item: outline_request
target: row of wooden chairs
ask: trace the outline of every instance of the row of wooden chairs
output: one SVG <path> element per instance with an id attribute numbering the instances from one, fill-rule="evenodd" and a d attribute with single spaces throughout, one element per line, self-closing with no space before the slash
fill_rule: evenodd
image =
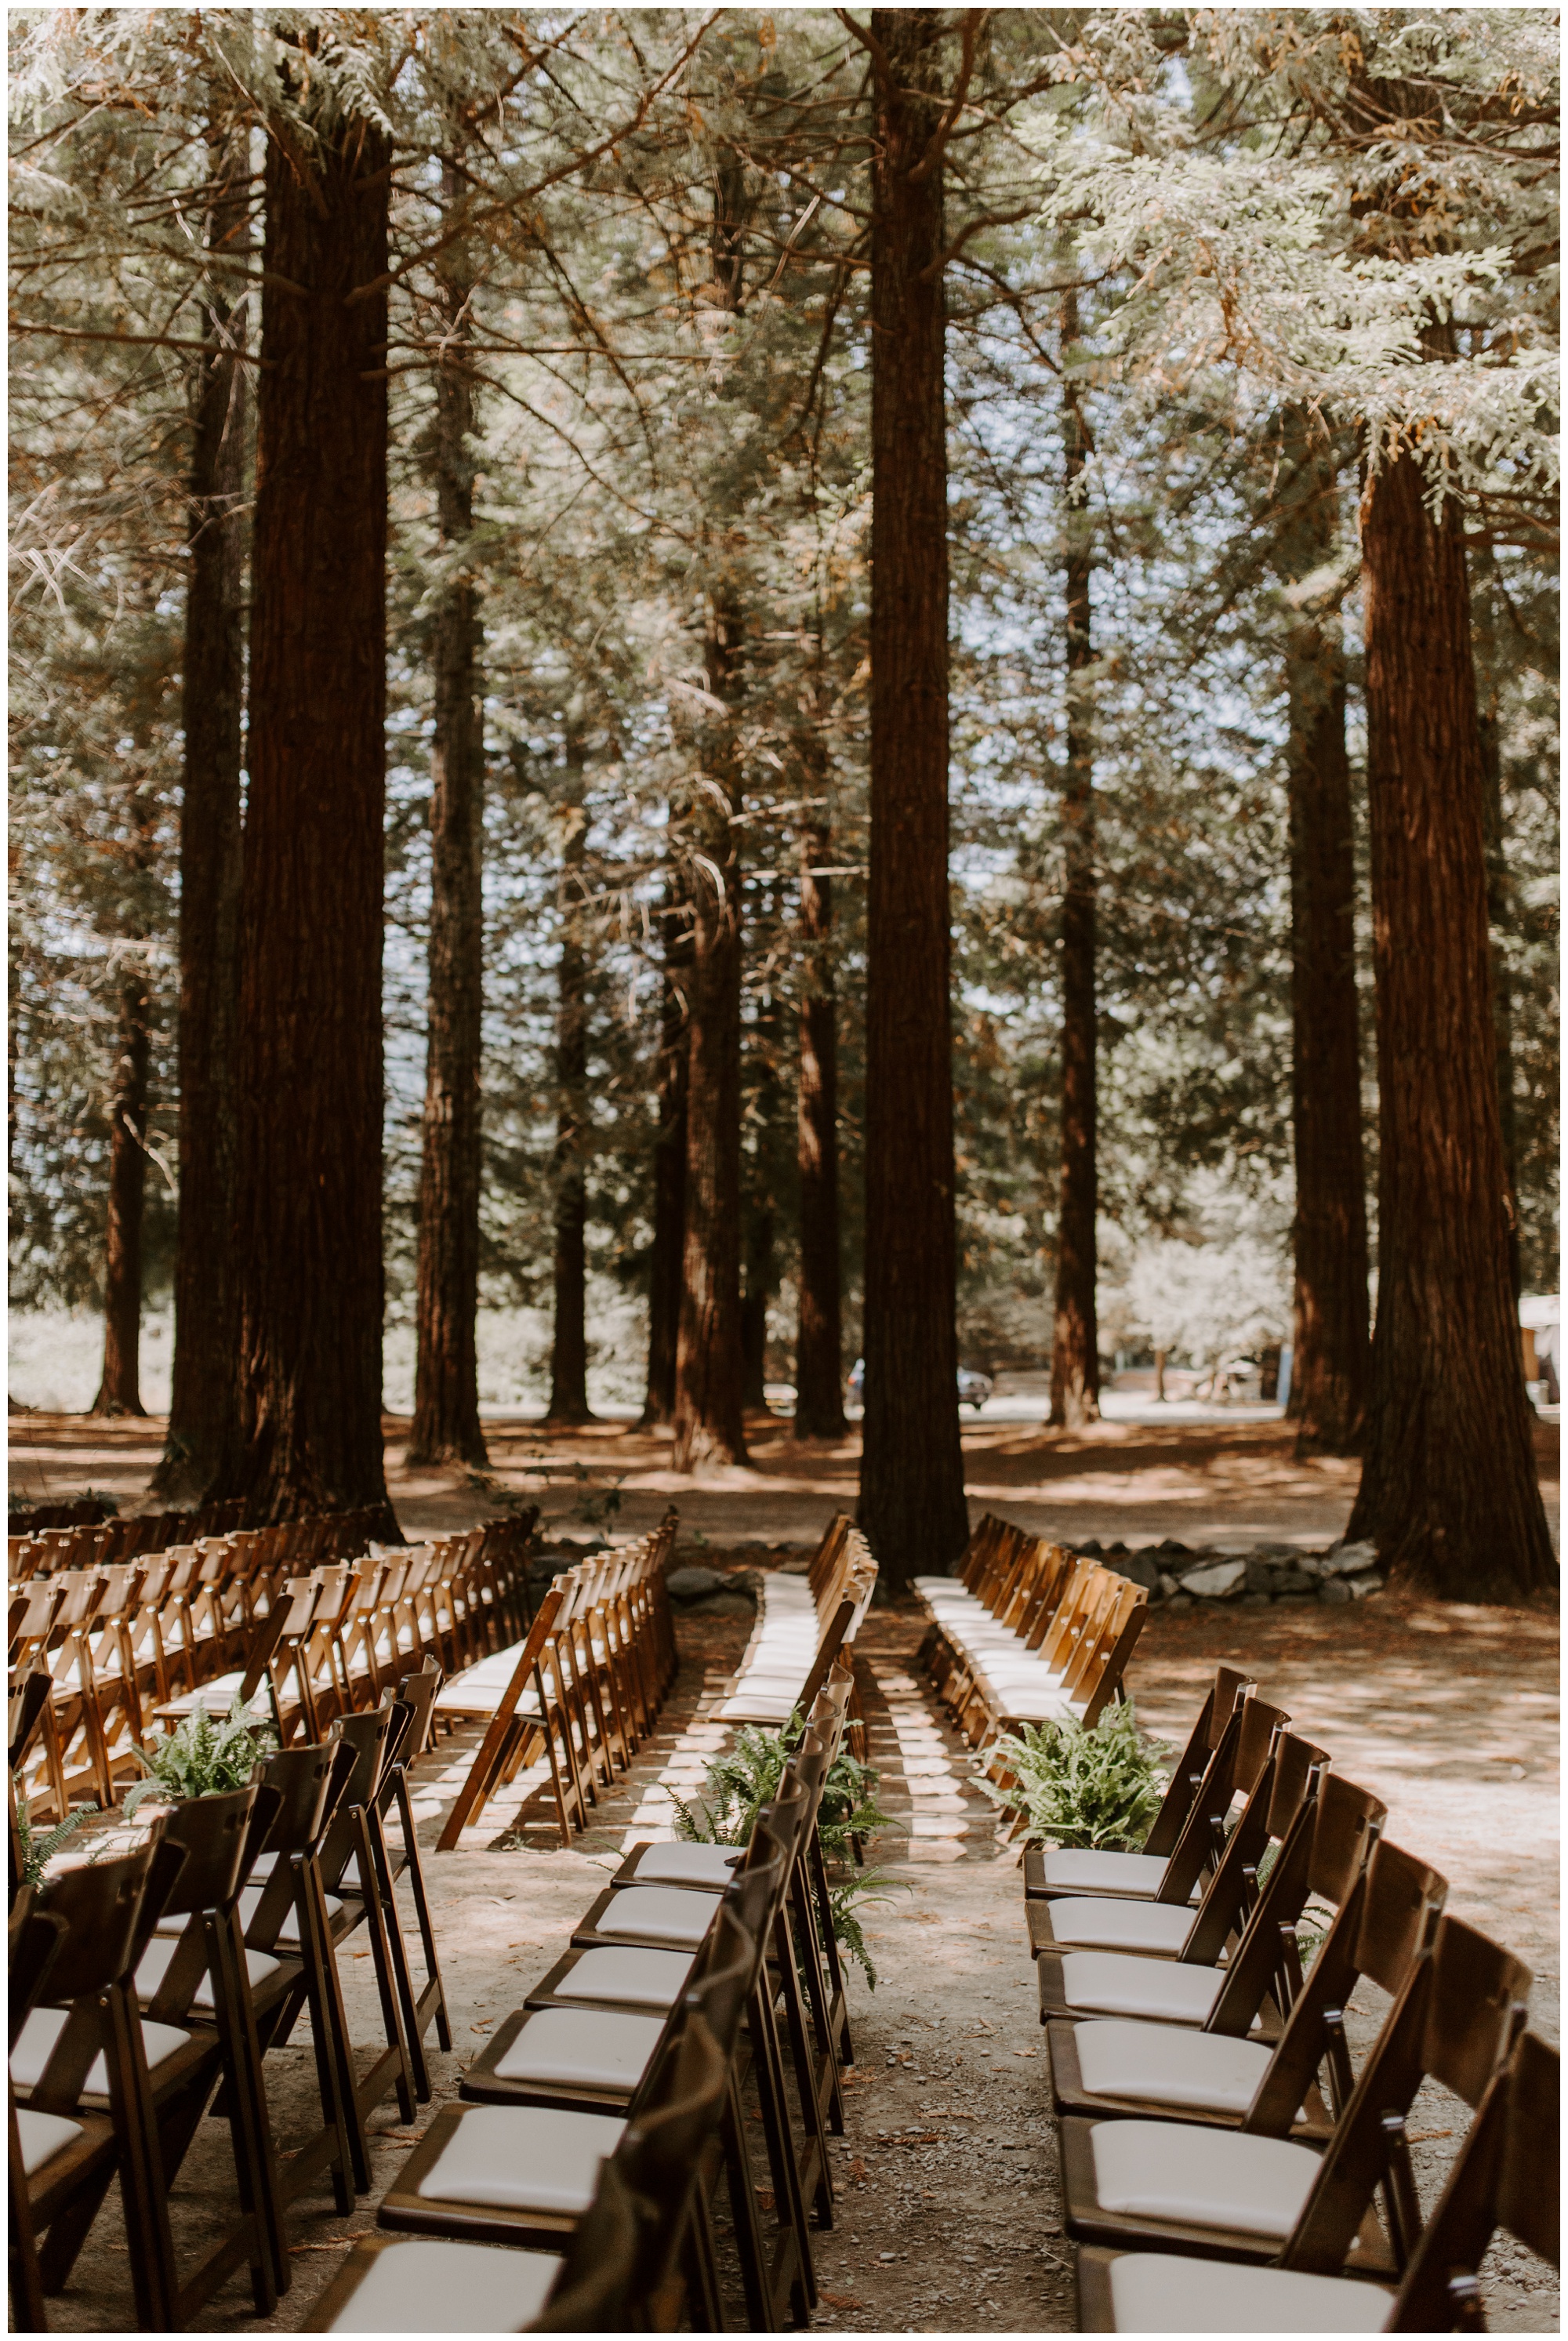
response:
<path id="1" fill-rule="evenodd" d="M 851 1671 L 841 1664 L 825 1682 L 774 1798 L 744 1849 L 708 1845 L 635 1845 L 574 1932 L 570 1948 L 494 2034 L 464 2078 L 461 2103 L 439 2113 L 379 2207 L 380 2236 L 358 2245 L 318 2306 L 313 2331 L 427 2331 L 448 2323 L 440 2307 L 462 2288 L 474 2330 L 722 2328 L 724 2319 L 715 2206 L 724 2192 L 750 2329 L 765 2332 L 808 2321 L 816 2299 L 810 2231 L 834 2218 L 827 2135 L 843 2125 L 838 2076 L 851 2050 L 816 1817 L 844 1725 Z M 758 2186 L 751 2132 L 760 2127 L 769 2186 Z M 592 2236 L 602 2290 L 584 2301 Z"/>
<path id="2" fill-rule="evenodd" d="M 841 1649 L 849 1649 L 874 1595 L 878 1566 L 865 1539 L 844 1513 L 834 1516 L 804 1575 L 773 1570 L 762 1579 L 757 1621 L 735 1675 L 714 1707 L 714 1719 L 734 1725 L 782 1726 L 797 1710 L 806 1713 Z"/>
<path id="3" fill-rule="evenodd" d="M 1447 1880 L 1386 1838 L 1383 1802 L 1332 1772 L 1330 1759 L 1234 1669 L 1221 1667 L 1174 1770 L 1148 1841 L 1137 1855 L 1033 1848 L 1024 1858 L 1025 1906 L 1058 2119 L 1066 2222 L 1076 2245 L 1084 2330 L 1247 2332 L 1475 2329 L 1479 2263 L 1498 2220 L 1543 2257 L 1557 2258 L 1557 2055 L 1524 2029 L 1531 1976 L 1521 1961 L 1446 1911 Z M 1463 2101 L 1474 2116 L 1440 2202 L 1424 2217 L 1415 2184 L 1408 2123 L 1417 2092 L 1429 2078 Z M 1389 2012 L 1357 2072 L 1344 2011 L 1363 1981 L 1388 1996 Z M 1302 1934 L 1322 1928 L 1310 1965 L 1303 1965 Z"/>
<path id="4" fill-rule="evenodd" d="M 9 1540 L 8 1578 L 13 1586 L 35 1575 L 115 1564 L 135 1558 L 233 1534 L 244 1529 L 244 1499 L 189 1510 L 113 1517 L 12 1530 Z M 363 1549 L 371 1538 L 385 1531 L 388 1519 L 385 1506 L 303 1517 L 251 1533 L 265 1538 L 279 1558 L 308 1566 L 324 1558 L 349 1556 Z"/>
<path id="5" fill-rule="evenodd" d="M 1121 1697 L 1124 1675 L 1147 1619 L 1147 1593 L 1108 1569 L 988 1514 L 976 1527 L 958 1575 L 918 1578 L 914 1589 L 930 1620 L 918 1659 L 970 1745 L 982 1748 L 1023 1724 L 1070 1719 L 1092 1728 L 1108 1704 Z"/>
<path id="6" fill-rule="evenodd" d="M 34 1811 L 57 1818 L 86 1797 L 106 1808 L 142 1776 L 136 1754 L 155 1719 L 172 1724 L 200 1702 L 211 1716 L 225 1714 L 234 1698 L 268 1699 L 283 1745 L 300 1735 L 315 1740 L 335 1716 L 376 1705 L 389 1679 L 429 1656 L 445 1670 L 465 1667 L 508 1636 L 525 1611 L 527 1562 L 519 1530 L 532 1529 L 531 1516 L 417 1547 L 389 1548 L 285 1576 L 292 1559 L 271 1549 L 275 1531 L 247 1532 L 103 1569 L 74 1571 L 24 1583 L 11 1602 L 12 1768 Z"/>
<path id="7" fill-rule="evenodd" d="M 430 1661 L 389 1691 L 377 1710 L 342 1718 L 323 1741 L 278 1751 L 244 1789 L 167 1807 L 145 1824 L 109 1830 L 93 1855 L 13 1893 L 10 2137 L 13 2329 L 45 2330 L 45 2301 L 69 2280 L 113 2179 L 119 2177 L 138 2327 L 170 2331 L 190 2324 L 232 2273 L 247 2267 L 257 2315 L 269 2316 L 292 2279 L 286 2211 L 303 2191 L 328 2179 L 340 2214 L 370 2185 L 365 2116 L 391 2092 L 405 2122 L 432 2093 L 423 2039 L 432 2022 L 444 2048 L 452 2042 L 406 1785 L 406 1767 L 427 1735 L 440 1670 Z M 236 2196 L 194 2266 L 176 2253 L 169 2195 L 215 2089 L 235 2154 Z M 283 2151 L 269 2118 L 265 2066 L 308 2009 L 319 2120 Z M 338 1969 L 338 1946 L 362 1928 L 373 1960 L 385 2042 L 363 2067 L 346 2020 Z M 398 1883 L 411 1888 L 424 1972 L 416 1985 L 398 1909 Z"/>
<path id="8" fill-rule="evenodd" d="M 665 1574 L 678 1521 L 673 1509 L 649 1536 L 589 1558 L 554 1579 L 522 1639 L 509 1642 L 447 1682 L 436 1703 L 437 1722 L 449 1730 L 483 1721 L 485 1732 L 443 1828 L 438 1849 L 454 1849 L 464 1829 L 476 1825 L 488 1800 L 528 1766 L 547 1760 L 549 1790 L 563 1846 L 589 1825 L 591 1809 L 624 1773 L 653 1729 L 678 1664 Z"/>

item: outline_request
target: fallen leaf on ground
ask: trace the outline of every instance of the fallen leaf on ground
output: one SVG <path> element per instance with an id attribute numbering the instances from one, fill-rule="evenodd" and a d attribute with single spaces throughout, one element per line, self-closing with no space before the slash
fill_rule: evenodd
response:
<path id="1" fill-rule="evenodd" d="M 1012 2052 L 1017 2057 L 1032 2058 L 1037 2055 L 1037 2051 L 1034 2048 L 1015 2049 Z"/>
<path id="2" fill-rule="evenodd" d="M 859 2310 L 863 2305 L 854 2296 L 836 2294 L 831 2291 L 823 2290 L 819 2294 L 820 2300 L 832 2307 L 847 2311 Z"/>

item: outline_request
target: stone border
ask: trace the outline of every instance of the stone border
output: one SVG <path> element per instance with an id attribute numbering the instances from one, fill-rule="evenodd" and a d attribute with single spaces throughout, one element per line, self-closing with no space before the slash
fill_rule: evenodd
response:
<path id="1" fill-rule="evenodd" d="M 1323 1551 L 1306 1551 L 1278 1542 L 1260 1544 L 1243 1553 L 1189 1549 L 1174 1539 L 1132 1550 L 1121 1543 L 1105 1546 L 1093 1539 L 1073 1549 L 1086 1557 L 1098 1559 L 1149 1592 L 1151 1605 L 1181 1613 L 1205 1600 L 1261 1608 L 1277 1601 L 1314 1600 L 1332 1606 L 1347 1604 L 1380 1592 L 1385 1582 L 1371 1541 L 1348 1544 L 1342 1539 Z"/>

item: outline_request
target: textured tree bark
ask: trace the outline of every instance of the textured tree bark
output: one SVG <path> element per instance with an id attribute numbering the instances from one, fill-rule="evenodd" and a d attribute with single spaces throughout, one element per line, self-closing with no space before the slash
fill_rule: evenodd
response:
<path id="1" fill-rule="evenodd" d="M 1096 852 L 1094 793 L 1094 707 L 1086 672 L 1093 661 L 1092 613 L 1093 523 L 1080 498 L 1088 441 L 1076 393 L 1069 385 L 1064 391 L 1064 511 L 1068 543 L 1065 585 L 1066 645 L 1066 750 L 1063 810 L 1065 872 L 1060 951 L 1063 1008 L 1060 1183 L 1049 1422 L 1054 1428 L 1078 1429 L 1100 1417 L 1097 1320 L 1097 1187 Z M 1078 333 L 1076 293 L 1069 289 L 1062 297 L 1061 334 L 1064 361 Z"/>
<path id="2" fill-rule="evenodd" d="M 686 991 L 690 937 L 678 905 L 673 900 L 664 911 L 660 1045 L 656 1073 L 658 1126 L 654 1165 L 653 1233 L 650 1264 L 647 1391 L 640 1428 L 671 1425 L 674 1416 L 675 1364 L 684 1269 L 684 1194 L 686 1143 L 686 1094 L 689 1052 Z"/>
<path id="3" fill-rule="evenodd" d="M 471 577 L 456 573 L 444 590 L 431 631 L 435 715 L 432 748 L 432 878 L 427 1030 L 416 1286 L 415 1406 L 407 1454 L 410 1463 L 487 1465 L 488 1457 L 478 1410 L 476 1341 L 482 1119 L 484 732 L 477 667 L 481 633 L 477 591 Z M 440 537 L 445 553 L 460 545 L 472 531 L 472 385 L 464 344 L 473 273 L 461 243 L 450 247 L 436 273 L 447 349 L 437 376 L 434 470 Z M 463 183 L 447 164 L 443 192 L 449 205 L 460 199 Z"/>
<path id="4" fill-rule="evenodd" d="M 1360 1452 L 1371 1390 L 1368 1261 L 1359 1026 L 1354 957 L 1354 852 L 1350 771 L 1345 742 L 1345 677 L 1342 626 L 1337 611 L 1300 614 L 1285 650 L 1290 734 L 1286 755 L 1292 891 L 1293 1107 L 1295 1170 L 1293 1367 L 1287 1414 L 1298 1423 L 1297 1454 Z M 1303 579 L 1332 559 L 1337 531 L 1334 471 L 1326 455 L 1312 448 L 1303 416 L 1295 418 L 1293 511 L 1283 534 L 1281 570 L 1288 578 Z"/>
<path id="5" fill-rule="evenodd" d="M 822 873 L 831 863 L 832 834 L 824 818 L 807 827 L 803 837 L 801 885 L 802 994 L 799 1011 L 797 1132 L 799 1182 L 799 1302 L 796 1343 L 795 1434 L 799 1438 L 840 1439 L 847 1429 L 843 1407 L 840 1237 L 838 1214 L 836 1009 L 831 945 L 833 918 L 830 878 Z M 825 783 L 825 772 L 816 770 L 816 794 Z M 821 764 L 820 744 L 813 735 L 816 766 Z"/>
<path id="6" fill-rule="evenodd" d="M 119 987 L 116 1051 L 111 1089 L 110 1146 L 105 1275 L 105 1341 L 101 1383 L 90 1411 L 96 1416 L 144 1415 L 139 1390 L 139 1346 L 142 1299 L 142 1240 L 146 1156 L 145 1147 L 150 1058 L 148 979 L 145 960 L 139 953 Z"/>
<path id="7" fill-rule="evenodd" d="M 676 1354 L 674 1468 L 692 1472 L 747 1460 L 743 1420 L 740 1278 L 741 981 L 740 862 L 734 817 L 739 811 L 739 780 L 733 733 L 726 719 L 714 719 L 704 727 L 704 787 L 694 796 L 690 823 L 694 857 L 690 877 L 693 916 L 689 999 L 683 1284 Z M 707 687 L 714 699 L 728 702 L 734 692 L 742 624 L 738 603 L 721 591 L 711 599 L 706 652 Z"/>
<path id="8" fill-rule="evenodd" d="M 1506 1602 L 1555 1584 L 1557 1572 L 1536 1477 L 1511 1279 L 1487 920 L 1481 762 L 1462 522 L 1452 502 L 1436 525 L 1424 506 L 1422 473 L 1407 455 L 1370 479 L 1362 506 L 1380 1115 L 1379 1302 L 1373 1353 L 1373 1391 L 1362 1483 L 1346 1535 L 1375 1539 L 1382 1562 L 1403 1582 L 1443 1599 Z"/>
<path id="9" fill-rule="evenodd" d="M 879 1559 L 884 1587 L 896 1593 L 919 1571 L 947 1569 L 964 1549 L 968 1530 L 956 1398 L 956 1257 L 948 895 L 948 598 L 942 175 L 936 55 L 944 19 L 920 10 L 873 12 L 876 121 L 872 236 L 872 420 L 871 806 L 866 1031 L 864 1348 L 866 1376 L 859 1519 Z"/>
<path id="10" fill-rule="evenodd" d="M 734 819 L 741 810 L 741 776 L 733 724 L 727 714 L 704 725 L 702 779 L 690 816 L 692 927 L 682 1294 L 676 1350 L 674 1466 L 693 1472 L 747 1460 L 743 1418 L 740 1271 L 741 1021 L 742 958 L 739 855 Z M 714 179 L 712 242 L 714 281 L 720 306 L 737 314 L 743 306 L 746 199 L 744 166 L 734 151 L 726 148 Z M 744 620 L 734 588 L 721 579 L 710 592 L 705 652 L 707 691 L 727 707 L 736 693 Z"/>
<path id="11" fill-rule="evenodd" d="M 557 1130 L 553 1169 L 555 1186 L 554 1222 L 554 1311 L 551 1392 L 545 1420 L 563 1424 L 593 1421 L 586 1393 L 585 1275 L 586 1189 L 584 1159 L 588 1129 L 586 956 L 583 941 L 585 842 L 581 757 L 574 743 L 569 742 L 567 827 L 563 857 L 562 937 L 557 976 Z"/>
<path id="12" fill-rule="evenodd" d="M 766 1350 L 768 1310 L 777 1282 L 775 1213 L 770 1200 L 754 1203 L 746 1225 L 741 1324 L 743 1409 L 759 1411 L 765 1409 Z"/>
<path id="13" fill-rule="evenodd" d="M 387 304 L 384 293 L 354 297 L 386 272 L 390 154 L 380 130 L 354 117 L 324 123 L 308 156 L 279 121 L 268 125 L 265 260 L 253 562 L 250 780 L 244 851 L 239 1074 L 242 1350 L 239 1433 L 215 1493 L 246 1499 L 253 1521 L 386 1502 L 381 1420 L 382 918 L 385 748 Z"/>
<path id="14" fill-rule="evenodd" d="M 239 1309 L 234 1222 L 236 1176 L 235 1071 L 241 863 L 242 722 L 245 679 L 246 393 L 243 363 L 246 313 L 233 309 L 225 288 L 236 280 L 215 270 L 203 324 L 211 354 L 201 361 L 195 384 L 183 715 L 185 740 L 180 850 L 179 1196 L 175 1279 L 175 1340 L 169 1425 L 152 1490 L 167 1498 L 202 1499 L 236 1424 Z M 231 256 L 246 248 L 248 217 L 249 123 L 215 125 L 209 140 L 215 197 L 208 213 L 208 247 Z"/>
<path id="15" fill-rule="evenodd" d="M 1510 1276 L 1516 1301 L 1523 1289 L 1518 1200 L 1518 1121 L 1513 1063 L 1512 980 L 1503 942 L 1513 929 L 1513 912 L 1503 806 L 1501 725 L 1497 703 L 1496 662 L 1490 596 L 1484 588 L 1493 560 L 1489 547 L 1475 557 L 1472 603 L 1483 791 L 1483 830 L 1486 857 L 1488 916 L 1491 936 L 1500 1115 L 1508 1199 Z"/>

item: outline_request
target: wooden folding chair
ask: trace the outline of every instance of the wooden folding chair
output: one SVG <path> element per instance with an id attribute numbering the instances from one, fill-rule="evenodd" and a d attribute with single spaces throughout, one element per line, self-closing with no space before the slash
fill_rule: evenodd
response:
<path id="1" fill-rule="evenodd" d="M 1379 1839 L 1384 1808 L 1367 1792 L 1330 1776 L 1299 1815 L 1201 2029 L 1133 2018 L 1055 2018 L 1046 2027 L 1057 2116 L 1146 2116 L 1322 2139 L 1353 2088 L 1342 2018 L 1348 1994 L 1363 1973 L 1396 1996 L 1413 1959 L 1428 1948 L 1447 1888 L 1436 1873 Z M 1307 1897 L 1334 1913 L 1308 1977 L 1300 1981 L 1296 1933 Z M 1273 2049 L 1251 2036 L 1271 1991 L 1289 2011 Z M 1324 2109 L 1316 2084 L 1326 2061 L 1332 2115 Z M 1283 1951 L 1293 1974 L 1283 1988 L 1279 1974 Z"/>
<path id="2" fill-rule="evenodd" d="M 1062 2154 L 1068 2227 L 1085 2245 L 1177 2253 L 1205 2259 L 1269 2263 L 1303 2275 L 1399 2276 L 1414 2246 L 1421 2225 L 1404 2122 L 1421 2084 L 1430 2077 L 1475 2107 L 1523 2029 L 1531 1975 L 1516 1958 L 1450 1916 L 1443 1917 L 1431 1949 L 1416 1959 L 1323 2153 L 1294 2140 L 1164 2122 L 1065 2122 L 1062 2128 Z M 1080 2261 L 1085 2325 L 1104 2301 Z M 1385 2237 L 1373 2204 L 1380 2190 L 1390 2211 Z"/>
<path id="3" fill-rule="evenodd" d="M 524 1640 L 514 1651 L 497 1655 L 511 1663 L 504 1680 L 493 1667 L 483 1680 L 476 1670 L 446 1683 L 436 1698 L 435 1713 L 451 1717 L 485 1714 L 489 1718 L 484 1738 L 437 1840 L 437 1851 L 455 1850 L 460 1837 L 504 1780 L 513 1776 L 545 1733 L 547 1704 L 541 1665 L 565 1594 L 558 1583 L 544 1597 Z M 553 1743 L 552 1758 L 564 1844 L 570 1841 L 571 1828 L 567 1796 Z M 574 1773 L 566 1776 L 575 1792 Z M 577 1808 L 577 1826 L 582 1827 L 581 1807 Z"/>
<path id="4" fill-rule="evenodd" d="M 13 2321 L 16 2330 L 45 2330 L 43 2298 L 64 2288 L 109 2184 L 119 2178 L 138 2324 L 145 2330 L 173 2329 L 175 2304 L 155 2238 L 163 2210 L 164 2187 L 145 2080 L 145 2054 L 130 1977 L 156 1914 L 157 1899 L 181 1865 L 155 1830 L 134 1854 L 58 1872 L 31 1897 L 32 1940 L 16 1944 L 12 1999 L 10 2147 Z M 38 2005 L 46 1993 L 57 2005 Z"/>

